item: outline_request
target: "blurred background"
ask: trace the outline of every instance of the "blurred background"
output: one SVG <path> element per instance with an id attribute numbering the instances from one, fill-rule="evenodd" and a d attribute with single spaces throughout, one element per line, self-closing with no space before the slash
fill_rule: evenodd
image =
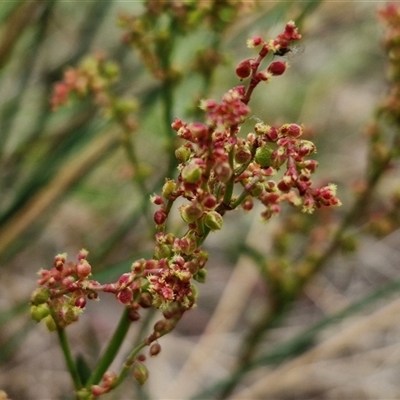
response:
<path id="1" fill-rule="evenodd" d="M 145 70 L 137 53 L 120 42 L 123 31 L 116 25 L 120 13 L 137 14 L 143 12 L 143 1 L 68 2 L 62 1 L 0 2 L 0 387 L 12 399 L 71 399 L 72 386 L 55 334 L 30 319 L 28 302 L 40 268 L 50 268 L 56 254 L 66 252 L 72 260 L 82 247 L 87 248 L 95 279 L 103 282 L 116 280 L 138 258 L 151 256 L 154 230 L 149 195 L 159 189 L 168 170 L 168 141 L 160 83 Z M 231 376 L 243 337 L 263 312 L 268 298 L 254 262 L 243 250 L 243 242 L 269 258 L 274 252 L 274 240 L 290 210 L 265 224 L 260 221 L 260 209 L 245 215 L 241 210 L 228 214 L 223 230 L 210 236 L 205 247 L 210 254 L 207 282 L 199 286 L 199 306 L 185 315 L 174 332 L 161 339 L 162 352 L 147 362 L 151 377 L 142 390 L 130 378 L 114 393 L 103 397 L 107 399 L 163 399 L 216 398 L 214 392 L 204 391 L 226 378 L 238 379 L 237 391 L 229 398 L 318 399 L 392 399 L 400 397 L 400 352 L 399 257 L 400 235 L 396 221 L 383 235 L 366 235 L 362 230 L 370 215 L 351 229 L 358 239 L 357 249 L 349 254 L 335 253 L 306 287 L 284 319 L 270 328 L 258 351 L 259 363 L 239 379 Z M 172 56 L 184 75 L 175 91 L 172 114 L 188 121 L 195 118 L 192 111 L 199 95 L 207 91 L 209 97 L 219 100 L 228 89 L 241 83 L 233 72 L 238 61 L 256 54 L 246 47 L 246 39 L 256 35 L 273 38 L 290 18 L 300 21 L 304 53 L 289 59 L 290 67 L 284 75 L 257 88 L 250 104 L 254 118 L 244 123 L 242 133 L 251 131 L 257 117 L 274 126 L 289 122 L 305 124 L 308 137 L 317 144 L 319 167 L 314 179 L 319 183 L 336 182 L 343 206 L 326 214 L 323 209 L 307 219 L 337 223 L 352 206 L 354 185 L 365 176 L 367 149 L 365 130 L 387 88 L 385 55 L 381 45 L 384 30 L 375 17 L 377 8 L 385 2 L 260 2 L 253 10 L 242 14 L 219 32 L 202 27 L 178 40 Z M 147 192 L 134 183 L 135 171 L 122 148 L 120 126 L 105 119 L 90 100 L 76 101 L 52 113 L 49 101 L 54 83 L 61 80 L 66 66 L 74 66 L 86 55 L 100 50 L 121 66 L 121 77 L 114 90 L 124 98 L 136 98 L 140 105 L 134 139 L 141 170 L 147 179 Z M 80 322 L 67 329 L 75 356 L 81 354 L 92 366 L 118 321 L 122 308 L 112 296 L 101 295 L 100 303 L 89 304 Z M 218 41 L 224 56 L 207 87 L 191 70 L 194 53 Z M 398 181 L 395 166 L 378 185 L 374 206 L 377 213 Z M 293 240 L 291 258 L 301 259 L 307 239 L 298 234 Z M 139 328 L 134 327 L 114 367 L 118 366 Z M 183 228 L 176 214 L 170 228 L 177 233 Z"/>

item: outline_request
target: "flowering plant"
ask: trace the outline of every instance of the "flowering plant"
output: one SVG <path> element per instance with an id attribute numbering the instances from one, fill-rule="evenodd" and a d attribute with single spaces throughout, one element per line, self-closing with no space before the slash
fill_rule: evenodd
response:
<path id="1" fill-rule="evenodd" d="M 240 207 L 249 212 L 257 200 L 263 205 L 261 216 L 265 222 L 279 213 L 284 202 L 309 213 L 322 206 L 337 206 L 341 204 L 336 195 L 336 186 L 331 184 L 318 188 L 313 186 L 312 175 L 319 164 L 309 157 L 317 150 L 312 142 L 302 138 L 304 126 L 289 122 L 276 128 L 261 121 L 254 124 L 254 131 L 242 136 L 241 127 L 251 114 L 249 104 L 254 89 L 259 85 L 283 74 L 289 64 L 285 61 L 276 61 L 275 57 L 289 52 L 291 43 L 301 39 L 294 22 L 286 23 L 284 31 L 271 41 L 256 36 L 248 41 L 248 47 L 257 49 L 259 55 L 241 61 L 236 68 L 236 74 L 242 80 L 247 79 L 249 83 L 232 88 L 219 101 L 209 99 L 201 101 L 200 107 L 204 114 L 204 121 L 187 123 L 176 117 L 171 126 L 183 143 L 175 151 L 179 173 L 176 179 L 167 178 L 160 195 L 152 195 L 151 202 L 158 207 L 154 214 L 156 229 L 153 258 L 135 260 L 129 271 L 122 274 L 116 282 L 103 284 L 92 279 L 87 250 L 80 250 L 76 262 L 68 261 L 66 254 L 56 255 L 53 268 L 40 270 L 39 288 L 33 293 L 31 300 L 31 315 L 37 322 L 44 320 L 49 330 L 58 332 L 75 386 L 77 398 L 93 398 L 117 387 L 132 366 L 134 376 L 139 383 L 144 383 L 149 375 L 144 364 L 145 356 L 139 352 L 150 345 L 149 355 L 157 355 L 161 348 L 158 340 L 174 328 L 184 313 L 196 304 L 197 291 L 192 281 L 205 282 L 208 254 L 201 248 L 210 233 L 222 229 L 225 214 Z M 118 375 L 107 370 L 115 350 L 110 350 L 106 362 L 100 363 L 86 382 L 82 381 L 74 366 L 65 338 L 65 328 L 77 320 L 84 309 L 88 300 L 97 300 L 100 292 L 113 293 L 126 310 L 118 330 L 127 331 L 129 323 L 141 320 L 141 309 L 153 307 L 161 310 L 163 318 L 156 322 L 152 331 L 132 350 Z M 105 64 L 100 57 L 98 61 L 86 62 L 78 69 L 69 69 L 65 74 L 64 81 L 56 85 L 52 105 L 54 109 L 66 102 L 70 93 L 83 94 L 93 91 L 97 103 L 113 116 L 117 116 L 129 129 L 128 114 L 135 108 L 129 103 L 117 103 L 109 93 L 109 83 L 115 79 L 117 69 L 111 64 Z M 168 218 L 178 199 L 183 200 L 177 209 L 187 228 L 183 236 L 178 237 L 168 231 Z M 263 61 L 270 56 L 270 61 L 266 67 L 261 68 Z"/>

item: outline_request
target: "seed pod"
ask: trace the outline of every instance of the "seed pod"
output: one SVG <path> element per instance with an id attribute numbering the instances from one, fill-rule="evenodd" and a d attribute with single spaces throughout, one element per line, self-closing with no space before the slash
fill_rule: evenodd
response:
<path id="1" fill-rule="evenodd" d="M 271 166 L 271 159 L 272 149 L 267 145 L 263 145 L 256 150 L 255 159 L 255 160 L 261 167 L 266 168 L 270 166 Z"/>

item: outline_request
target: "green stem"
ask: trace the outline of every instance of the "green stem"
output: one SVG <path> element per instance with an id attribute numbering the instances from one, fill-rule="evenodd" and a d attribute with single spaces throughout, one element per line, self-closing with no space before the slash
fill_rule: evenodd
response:
<path id="1" fill-rule="evenodd" d="M 235 177 L 233 173 L 232 176 L 228 182 L 227 182 L 224 195 L 223 202 L 224 205 L 229 206 L 232 198 L 234 185 L 235 181 Z M 232 148 L 229 153 L 229 163 L 232 169 L 233 169 L 234 161 L 234 149 Z"/>
<path id="2" fill-rule="evenodd" d="M 74 386 L 75 390 L 79 390 L 82 386 L 78 371 L 71 352 L 67 336 L 64 328 L 57 327 L 57 332 L 59 340 L 69 372 L 73 381 Z"/>
<path id="3" fill-rule="evenodd" d="M 131 323 L 128 317 L 129 308 L 125 308 L 123 312 L 118 325 L 104 353 L 98 363 L 95 369 L 87 382 L 86 387 L 88 390 L 93 385 L 98 383 L 102 378 L 104 374 L 108 368 L 114 360 L 120 348 L 129 329 Z"/>
<path id="4" fill-rule="evenodd" d="M 128 356 L 119 373 L 117 379 L 113 382 L 112 387 L 113 389 L 119 385 L 120 385 L 127 375 L 136 359 L 137 356 L 142 349 L 147 346 L 146 342 L 142 341 Z"/>

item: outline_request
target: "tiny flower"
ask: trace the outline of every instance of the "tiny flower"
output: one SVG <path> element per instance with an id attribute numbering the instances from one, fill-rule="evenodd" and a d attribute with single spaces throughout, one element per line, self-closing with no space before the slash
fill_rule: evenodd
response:
<path id="1" fill-rule="evenodd" d="M 248 48 L 253 48 L 259 45 L 263 42 L 261 38 L 262 37 L 257 36 L 247 40 L 246 43 Z"/>
<path id="2" fill-rule="evenodd" d="M 150 196 L 150 200 L 153 204 L 158 205 L 163 205 L 164 203 L 164 202 L 161 196 L 157 195 L 152 195 L 154 196 Z"/>
<path id="3" fill-rule="evenodd" d="M 287 67 L 287 63 L 286 62 L 278 61 L 274 61 L 268 66 L 267 71 L 271 74 L 275 76 L 277 76 L 282 75 L 285 71 Z"/>
<path id="4" fill-rule="evenodd" d="M 181 163 L 187 162 L 191 154 L 191 150 L 186 146 L 179 146 L 175 151 L 175 156 L 177 160 Z"/>
<path id="5" fill-rule="evenodd" d="M 252 156 L 251 153 L 250 149 L 243 147 L 242 147 L 238 149 L 235 154 L 235 161 L 239 164 L 244 164 L 250 161 Z"/>
<path id="6" fill-rule="evenodd" d="M 297 138 L 301 136 L 303 132 L 303 130 L 301 126 L 296 124 L 285 124 L 279 128 L 279 132 L 283 135 L 289 136 L 295 138 Z"/>
<path id="7" fill-rule="evenodd" d="M 223 217 L 216 211 L 210 211 L 205 213 L 204 221 L 205 225 L 213 231 L 219 230 L 222 228 L 223 222 Z"/>
<path id="8" fill-rule="evenodd" d="M 142 385 L 147 381 L 149 374 L 148 370 L 146 366 L 142 364 L 140 364 L 133 369 L 133 376 L 136 381 L 141 385 Z"/>
<path id="9" fill-rule="evenodd" d="M 228 162 L 222 162 L 217 164 L 214 168 L 214 172 L 217 179 L 224 183 L 228 182 L 232 175 L 232 171 L 230 166 Z"/>
<path id="10" fill-rule="evenodd" d="M 183 122 L 179 118 L 175 118 L 173 123 L 171 124 L 172 130 L 173 128 L 176 132 L 177 131 L 183 126 Z"/>
<path id="11" fill-rule="evenodd" d="M 50 315 L 48 315 L 45 319 L 45 323 L 48 330 L 51 332 L 55 331 L 57 328 L 57 326 L 52 316 Z"/>
<path id="12" fill-rule="evenodd" d="M 163 225 L 167 218 L 167 215 L 164 210 L 160 209 L 161 210 L 157 210 L 154 214 L 154 222 L 158 225 Z"/>
<path id="13" fill-rule="evenodd" d="M 202 216 L 203 212 L 202 208 L 199 204 L 193 203 L 191 203 L 186 205 L 182 205 L 179 209 L 180 214 L 183 220 L 187 223 L 191 223 L 197 220 Z"/>
<path id="14" fill-rule="evenodd" d="M 205 124 L 198 122 L 193 122 L 195 123 L 191 123 L 188 127 L 189 129 L 197 140 L 200 140 L 206 138 L 208 135 L 209 128 Z"/>
<path id="15" fill-rule="evenodd" d="M 37 305 L 36 306 L 44 303 L 49 299 L 50 295 L 50 293 L 48 289 L 45 288 L 41 289 L 43 288 L 35 290 L 31 297 L 31 301 L 33 305 Z"/>
<path id="16" fill-rule="evenodd" d="M 151 356 L 155 356 L 159 354 L 161 350 L 161 345 L 158 343 L 153 343 L 151 346 L 149 351 L 150 355 Z"/>
<path id="17" fill-rule="evenodd" d="M 48 316 L 50 312 L 48 307 L 47 304 L 41 304 L 37 306 L 35 305 L 31 306 L 31 309 L 30 309 L 32 320 L 33 318 L 36 322 L 40 322 L 43 319 Z"/>
<path id="18" fill-rule="evenodd" d="M 210 111 L 215 109 L 218 105 L 218 104 L 215 100 L 209 99 L 201 99 L 200 102 L 199 108 L 205 111 Z"/>
<path id="19" fill-rule="evenodd" d="M 76 272 L 78 276 L 80 279 L 88 277 L 91 273 L 91 267 L 89 263 L 84 259 L 82 259 L 78 264 L 76 267 Z"/>
<path id="20" fill-rule="evenodd" d="M 248 78 L 251 74 L 252 70 L 252 64 L 250 59 L 245 59 L 238 64 L 236 68 L 236 74 L 240 79 L 244 79 Z"/>
<path id="21" fill-rule="evenodd" d="M 153 302 L 153 299 L 150 293 L 142 293 L 138 301 L 139 305 L 144 308 L 148 308 L 152 306 Z"/>
<path id="22" fill-rule="evenodd" d="M 210 210 L 215 208 L 217 204 L 217 201 L 214 195 L 210 193 L 209 193 L 202 199 L 201 203 L 204 208 L 205 209 Z"/>
<path id="23" fill-rule="evenodd" d="M 86 300 L 85 296 L 80 296 L 75 300 L 74 304 L 75 306 L 81 308 L 85 308 L 86 304 Z"/>
<path id="24" fill-rule="evenodd" d="M 196 281 L 200 283 L 204 283 L 206 279 L 207 273 L 208 272 L 204 269 L 200 269 L 193 277 Z"/>
<path id="25" fill-rule="evenodd" d="M 268 145 L 262 145 L 264 146 L 258 148 L 256 151 L 255 157 L 254 159 L 261 167 L 265 168 L 270 166 L 271 164 L 271 155 L 273 151 Z"/>
<path id="26" fill-rule="evenodd" d="M 186 182 L 191 183 L 196 183 L 201 178 L 202 174 L 202 170 L 200 166 L 194 161 L 196 160 L 193 160 L 183 168 L 181 172 L 182 179 Z"/>
<path id="27" fill-rule="evenodd" d="M 122 304 L 126 305 L 131 303 L 133 299 L 133 295 L 132 290 L 128 289 L 125 289 L 117 293 L 117 298 L 121 304 Z"/>
<path id="28" fill-rule="evenodd" d="M 133 322 L 140 320 L 140 313 L 136 310 L 132 308 L 130 308 L 128 314 L 128 319 Z"/>

